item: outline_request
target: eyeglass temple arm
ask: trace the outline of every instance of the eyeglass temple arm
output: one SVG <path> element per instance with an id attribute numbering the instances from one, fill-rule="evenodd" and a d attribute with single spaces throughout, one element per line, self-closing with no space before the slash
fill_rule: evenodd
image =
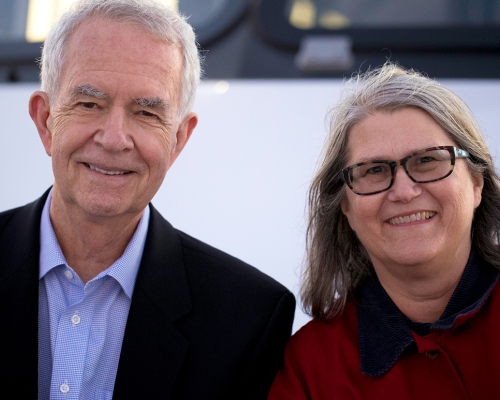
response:
<path id="1" fill-rule="evenodd" d="M 456 148 L 455 149 L 455 154 L 457 158 L 466 158 L 470 157 L 470 154 L 466 151 L 462 149 Z"/>

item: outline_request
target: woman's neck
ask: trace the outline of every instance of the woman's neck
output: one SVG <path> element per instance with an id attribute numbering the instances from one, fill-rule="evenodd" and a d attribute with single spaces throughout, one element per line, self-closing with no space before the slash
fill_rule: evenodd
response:
<path id="1" fill-rule="evenodd" d="M 465 257 L 465 252 L 457 257 L 448 257 L 448 263 L 443 263 L 442 260 L 424 265 L 402 266 L 395 268 L 378 268 L 374 265 L 377 276 L 382 286 L 402 313 L 415 322 L 432 323 L 438 320 L 444 311 L 451 297 L 461 278 L 466 265 L 470 251 L 470 248 Z"/>

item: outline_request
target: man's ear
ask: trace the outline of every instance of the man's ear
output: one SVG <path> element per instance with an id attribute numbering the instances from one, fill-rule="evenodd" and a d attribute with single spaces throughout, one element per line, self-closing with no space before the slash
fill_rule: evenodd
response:
<path id="1" fill-rule="evenodd" d="M 171 156 L 169 162 L 169 169 L 181 152 L 189 139 L 192 133 L 198 122 L 197 114 L 191 112 L 185 117 L 179 126 L 176 135 L 176 140 L 175 145 L 172 150 Z"/>
<path id="2" fill-rule="evenodd" d="M 50 101 L 48 95 L 42 91 L 36 91 L 31 96 L 29 102 L 29 114 L 35 124 L 44 147 L 47 154 L 51 157 L 52 134 L 49 121 L 50 119 Z"/>

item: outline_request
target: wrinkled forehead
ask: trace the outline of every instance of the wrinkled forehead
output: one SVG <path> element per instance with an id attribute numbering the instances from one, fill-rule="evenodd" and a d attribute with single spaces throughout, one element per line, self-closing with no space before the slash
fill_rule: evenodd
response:
<path id="1" fill-rule="evenodd" d="M 172 43 L 159 39 L 148 31 L 128 22 L 109 20 L 99 18 L 86 21 L 79 26 L 68 39 L 64 54 L 64 59 L 59 80 L 58 95 L 71 93 L 73 87 L 84 84 L 88 84 L 111 95 L 114 90 L 132 88 L 137 89 L 133 97 L 166 97 L 172 105 L 179 105 L 183 63 L 181 49 Z M 141 81 L 143 87 L 137 86 L 137 80 Z"/>

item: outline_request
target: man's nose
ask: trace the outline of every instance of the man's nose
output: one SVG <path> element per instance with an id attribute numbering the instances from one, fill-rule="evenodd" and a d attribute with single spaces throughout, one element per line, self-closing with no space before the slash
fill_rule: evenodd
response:
<path id="1" fill-rule="evenodd" d="M 421 184 L 415 182 L 411 179 L 402 165 L 398 165 L 395 170 L 395 176 L 393 184 L 391 188 L 389 189 L 388 198 L 391 201 L 400 201 L 406 203 L 415 197 L 419 196 L 422 192 Z"/>
<path id="2" fill-rule="evenodd" d="M 130 131 L 129 121 L 127 119 L 127 113 L 125 109 L 119 107 L 115 107 L 110 109 L 108 113 L 103 118 L 97 132 L 94 136 L 94 141 L 102 146 L 106 151 L 115 152 L 124 151 L 133 148 L 134 144 Z"/>

